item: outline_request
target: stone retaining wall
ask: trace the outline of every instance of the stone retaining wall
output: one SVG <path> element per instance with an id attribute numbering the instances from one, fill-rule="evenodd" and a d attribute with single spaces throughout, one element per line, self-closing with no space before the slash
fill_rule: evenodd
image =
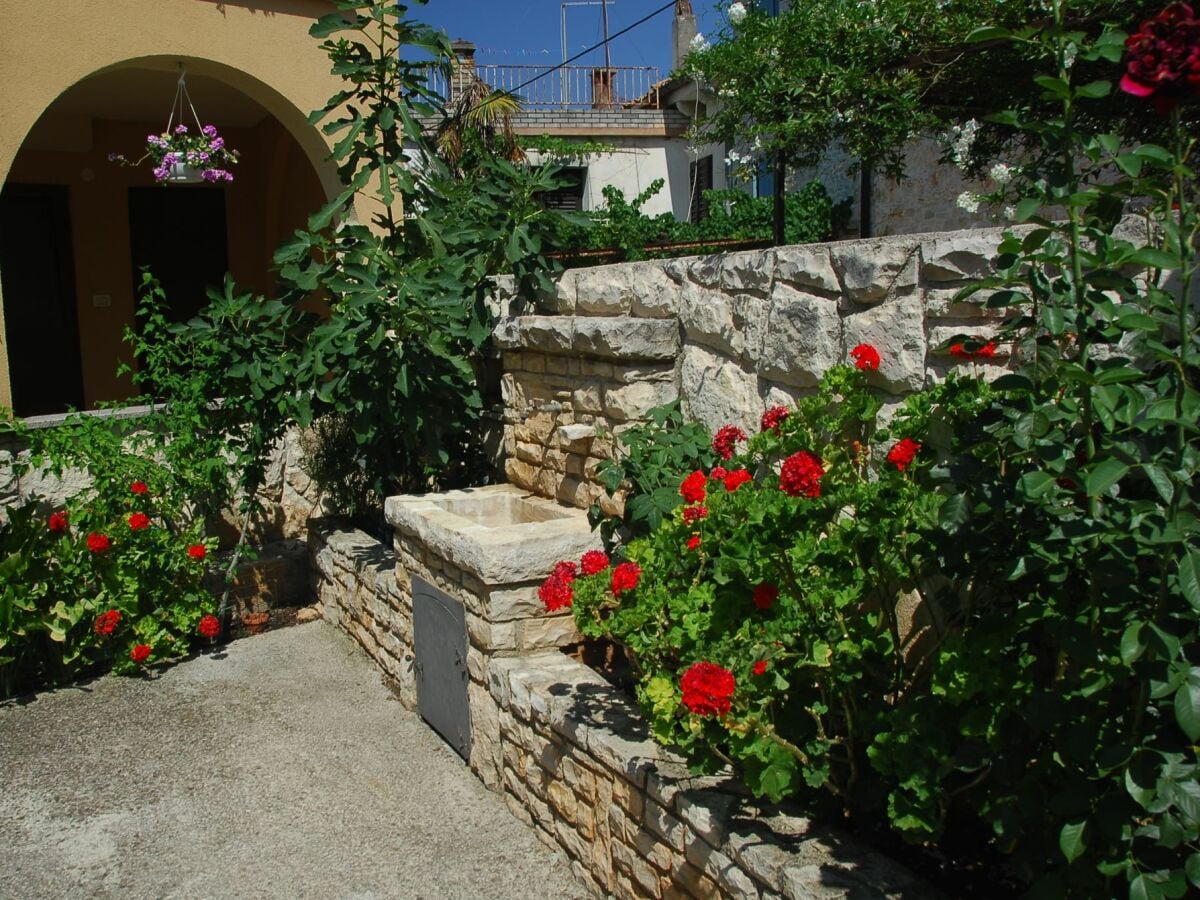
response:
<path id="1" fill-rule="evenodd" d="M 728 777 L 691 777 L 682 759 L 654 744 L 636 706 L 592 670 L 562 653 L 540 651 L 517 655 L 471 653 L 468 660 L 473 739 L 470 766 L 491 789 L 502 792 L 513 814 L 534 828 L 543 841 L 569 855 L 576 876 L 600 895 L 628 898 L 652 897 L 827 898 L 936 897 L 937 893 L 897 865 L 837 830 L 814 826 L 804 818 L 755 802 Z M 336 522 L 315 522 L 309 533 L 315 591 L 327 618 L 348 632 L 377 663 L 405 706 L 416 709 L 411 601 L 406 585 L 411 572 L 421 572 L 453 596 L 460 596 L 470 574 L 407 545 L 396 554 L 362 532 L 337 530 Z"/>
<path id="2" fill-rule="evenodd" d="M 992 335 L 1000 312 L 953 298 L 967 280 L 986 274 L 1003 230 L 987 229 L 823 244 L 571 270 L 560 276 L 555 295 L 528 302 L 539 314 L 502 317 L 494 334 L 503 354 L 502 394 L 505 406 L 506 476 L 509 482 L 578 507 L 609 500 L 593 476 L 596 464 L 612 452 L 611 436 L 643 418 L 649 408 L 679 398 L 687 416 L 715 429 L 731 421 L 753 434 L 766 407 L 790 404 L 813 389 L 826 369 L 846 359 L 848 350 L 862 341 L 879 347 L 884 361 L 872 381 L 891 403 L 941 377 L 954 362 L 942 346 L 953 334 Z M 1002 353 L 988 369 L 999 371 L 1007 362 Z"/>

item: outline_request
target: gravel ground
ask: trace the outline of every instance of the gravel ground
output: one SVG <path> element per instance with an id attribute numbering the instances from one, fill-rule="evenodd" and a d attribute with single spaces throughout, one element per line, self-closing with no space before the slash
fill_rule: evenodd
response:
<path id="1" fill-rule="evenodd" d="M 236 897 L 325 898 L 583 898 L 589 894 L 574 881 L 562 857 L 542 846 L 531 830 L 511 816 L 500 797 L 486 790 L 447 746 L 387 691 L 369 660 L 342 634 L 321 621 L 232 642 L 217 655 L 196 658 L 144 678 L 105 677 L 78 687 L 45 693 L 28 702 L 0 704 L 0 897 L 232 898 Z"/>

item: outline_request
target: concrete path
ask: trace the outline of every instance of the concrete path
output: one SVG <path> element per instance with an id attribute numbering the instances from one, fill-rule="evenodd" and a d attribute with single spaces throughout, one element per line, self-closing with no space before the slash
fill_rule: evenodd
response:
<path id="1" fill-rule="evenodd" d="M 145 679 L 106 677 L 80 687 L 43 694 L 25 705 L 0 704 L 0 898 L 243 898 L 572 898 L 589 896 L 573 879 L 561 856 L 546 849 L 423 723 L 391 697 L 368 659 L 331 626 L 319 621 L 233 642 L 219 658 L 199 657 Z"/>

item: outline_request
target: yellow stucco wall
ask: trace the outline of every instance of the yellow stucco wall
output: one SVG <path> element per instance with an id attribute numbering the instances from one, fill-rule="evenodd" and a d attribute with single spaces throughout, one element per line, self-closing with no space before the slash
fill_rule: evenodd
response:
<path id="1" fill-rule="evenodd" d="M 91 75 L 134 62 L 140 67 L 174 71 L 182 61 L 191 73 L 224 81 L 264 107 L 294 140 L 327 197 L 339 190 L 336 172 L 326 160 L 329 148 L 323 136 L 306 122 L 307 113 L 321 106 L 341 85 L 329 72 L 330 63 L 307 32 L 314 19 L 333 10 L 326 0 L 115 0 L 56 0 L 49 21 L 43 4 L 3 3 L 0 12 L 0 184 L 9 179 L 35 180 L 46 173 L 14 171 L 21 145 L 40 116 L 67 89 Z M 243 257 L 250 252 L 260 259 L 263 247 L 309 198 L 286 190 L 286 174 L 243 152 L 244 162 L 237 171 L 241 179 L 261 179 L 258 189 L 289 198 L 270 210 L 255 207 L 262 197 L 239 190 L 230 193 L 229 217 L 265 216 L 237 247 L 231 239 L 231 268 L 246 268 Z M 126 190 L 129 175 L 119 176 L 105 189 L 104 184 L 112 170 L 97 162 L 81 167 L 74 158 L 52 182 L 71 185 L 73 216 L 103 208 L 106 190 Z M 266 122 L 252 133 L 235 135 L 248 149 L 276 149 L 289 143 Z M 12 405 L 6 344 L 0 315 L 0 405 Z M 110 374 L 101 376 L 98 362 L 85 362 L 85 377 L 108 378 L 88 400 L 111 395 L 120 388 Z M 152 131 L 142 124 L 97 122 L 96 153 L 108 149 L 100 133 L 105 128 Z M 117 317 L 112 315 L 100 323 L 90 322 L 110 339 Z M 74 221 L 77 260 L 89 253 L 78 242 L 79 221 Z M 80 333 L 89 327 L 87 310 L 81 305 Z M 31 168 L 44 165 L 25 154 L 20 165 Z M 84 168 L 92 169 L 95 180 L 85 182 L 81 174 Z M 96 259 L 97 271 L 113 261 Z"/>

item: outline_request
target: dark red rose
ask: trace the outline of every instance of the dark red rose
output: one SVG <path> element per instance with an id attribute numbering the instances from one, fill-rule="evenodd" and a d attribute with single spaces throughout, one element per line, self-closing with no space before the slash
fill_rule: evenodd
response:
<path id="1" fill-rule="evenodd" d="M 580 563 L 580 571 L 585 576 L 595 575 L 609 567 L 610 561 L 607 555 L 601 551 L 593 550 L 583 554 Z"/>
<path id="2" fill-rule="evenodd" d="M 135 512 L 128 517 L 128 525 L 131 530 L 143 530 L 149 527 L 151 523 L 150 519 L 145 513 L 139 512 Z"/>
<path id="3" fill-rule="evenodd" d="M 905 437 L 890 449 L 887 455 L 887 460 L 895 465 L 899 471 L 903 472 L 912 462 L 922 445 L 910 438 Z"/>
<path id="4" fill-rule="evenodd" d="M 799 451 L 786 459 L 782 466 L 780 478 L 780 489 L 790 496 L 804 496 L 810 498 L 820 497 L 820 480 L 825 472 L 821 459 L 810 451 Z"/>
<path id="5" fill-rule="evenodd" d="M 640 565 L 630 562 L 624 562 L 615 567 L 611 581 L 611 589 L 614 594 L 618 594 L 623 591 L 635 589 L 638 585 L 641 573 Z"/>
<path id="6" fill-rule="evenodd" d="M 146 661 L 152 655 L 152 648 L 146 644 L 136 644 L 132 649 L 130 654 L 131 658 L 135 663 L 140 664 Z"/>
<path id="7" fill-rule="evenodd" d="M 857 345 L 849 352 L 849 356 L 853 358 L 855 367 L 861 370 L 876 370 L 879 368 L 881 359 L 878 350 L 870 344 L 863 343 Z"/>
<path id="8" fill-rule="evenodd" d="M 692 713 L 702 716 L 723 716 L 729 712 L 731 705 L 731 699 L 736 687 L 735 679 L 731 671 L 713 663 L 704 661 L 693 664 L 681 677 L 682 703 Z"/>
<path id="9" fill-rule="evenodd" d="M 211 639 L 216 637 L 220 634 L 221 628 L 219 619 L 215 615 L 207 614 L 200 619 L 197 629 L 198 633 L 203 637 Z"/>
<path id="10" fill-rule="evenodd" d="M 702 471 L 697 470 L 688 475 L 680 485 L 680 495 L 689 503 L 701 503 L 705 498 L 707 479 Z"/>
<path id="11" fill-rule="evenodd" d="M 1167 114 L 1183 97 L 1200 95 L 1200 23 L 1189 3 L 1172 3 L 1154 17 L 1142 23 L 1138 31 L 1127 39 L 1127 69 L 1120 82 L 1121 90 L 1138 98 L 1154 97 L 1156 111 Z"/>
<path id="12" fill-rule="evenodd" d="M 724 460 L 728 460 L 733 456 L 736 442 L 748 440 L 746 434 L 739 428 L 731 424 L 727 424 L 719 429 L 712 441 L 712 449 Z"/>
<path id="13" fill-rule="evenodd" d="M 121 618 L 121 614 L 119 610 L 114 609 L 103 612 L 97 617 L 94 626 L 95 633 L 102 636 L 110 636 L 114 631 Z"/>
<path id="14" fill-rule="evenodd" d="M 93 532 L 88 535 L 86 542 L 88 550 L 94 554 L 100 554 L 108 551 L 111 547 L 111 539 L 107 536 L 103 534 Z"/>
<path id="15" fill-rule="evenodd" d="M 48 523 L 48 528 L 50 532 L 57 534 L 65 533 L 69 527 L 69 519 L 67 513 L 59 511 L 51 514 Z"/>

